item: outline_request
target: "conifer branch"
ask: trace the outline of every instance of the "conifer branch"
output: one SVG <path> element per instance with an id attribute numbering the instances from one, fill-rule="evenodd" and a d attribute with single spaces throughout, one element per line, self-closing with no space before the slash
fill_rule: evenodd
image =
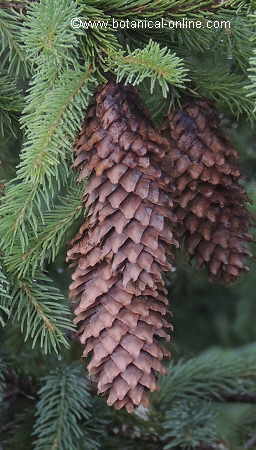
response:
<path id="1" fill-rule="evenodd" d="M 254 34 L 253 28 L 250 22 L 246 16 L 242 14 L 234 15 L 231 11 L 225 12 L 220 11 L 211 16 L 212 22 L 216 21 L 224 26 L 215 29 L 213 28 L 207 29 L 206 25 L 200 29 L 190 29 L 192 30 L 180 29 L 176 30 L 170 35 L 168 40 L 175 46 L 177 46 L 177 53 L 191 58 L 191 50 L 195 54 L 201 52 L 203 59 L 207 53 L 209 61 L 211 53 L 211 59 L 220 60 L 221 55 L 223 61 L 227 60 L 231 61 L 244 72 L 247 70 L 253 47 L 251 39 Z M 204 17 L 201 21 L 203 23 L 209 19 Z M 209 71 L 209 79 L 211 76 L 211 71 Z"/>
<path id="2" fill-rule="evenodd" d="M 254 112 L 256 112 L 256 50 L 254 50 L 252 58 L 250 60 L 250 66 L 248 70 L 249 74 L 249 78 L 251 83 L 247 87 L 247 97 L 250 97 L 254 102 Z"/>
<path id="3" fill-rule="evenodd" d="M 17 113 L 21 112 L 24 105 L 23 98 L 15 83 L 13 79 L 6 75 L 0 73 L 0 134 L 4 135 L 10 132 L 15 136 L 15 131 L 18 126 L 18 118 Z"/>
<path id="4" fill-rule="evenodd" d="M 40 399 L 37 405 L 36 422 L 34 428 L 34 434 L 36 437 L 34 450 L 80 450 L 80 441 L 83 435 L 81 424 L 81 420 L 88 420 L 90 416 L 89 411 L 91 403 L 84 378 L 81 373 L 81 368 L 76 366 L 67 366 L 51 373 L 42 379 L 42 386 L 39 392 Z"/>
<path id="5" fill-rule="evenodd" d="M 250 65 L 248 69 L 250 83 L 247 89 L 248 90 L 247 97 L 249 97 L 253 100 L 254 104 L 254 112 L 256 112 L 256 39 L 254 35 L 252 39 L 251 39 L 253 47 L 253 51 L 252 55 L 250 59 Z M 256 23 L 256 12 L 253 13 L 255 14 L 250 15 L 250 22 L 254 28 L 255 31 Z"/>
<path id="6" fill-rule="evenodd" d="M 47 1 L 30 4 L 26 17 L 24 19 L 24 24 L 21 34 L 21 39 L 24 43 L 25 51 L 28 59 L 32 65 L 40 70 L 44 70 L 43 64 L 48 71 L 50 67 L 58 74 L 76 65 L 77 55 L 78 39 L 75 31 L 71 28 L 70 23 L 71 19 L 81 13 L 81 10 L 74 1 L 60 0 L 57 2 L 54 0 L 45 0 Z"/>
<path id="7" fill-rule="evenodd" d="M 2 267 L 0 264 L 0 325 L 3 327 L 5 325 L 6 321 L 10 314 L 10 298 L 9 291 L 10 287 L 7 279 L 2 269 Z"/>
<path id="8" fill-rule="evenodd" d="M 236 73 L 230 73 L 228 69 L 216 63 L 210 62 L 208 59 L 207 63 L 195 61 L 189 65 L 191 72 L 193 81 L 195 82 L 196 88 L 199 95 L 210 99 L 216 102 L 217 105 L 229 109 L 232 114 L 236 117 L 238 117 L 242 114 L 246 114 L 251 121 L 255 120 L 255 116 L 252 115 L 253 105 L 253 101 L 245 95 L 245 90 L 249 83 L 248 79 L 244 76 Z M 211 75 L 209 78 L 209 71 Z"/>
<path id="9" fill-rule="evenodd" d="M 137 49 L 132 52 L 128 49 L 128 54 L 125 56 L 123 50 L 109 55 L 109 64 L 117 76 L 117 82 L 123 81 L 125 84 L 129 83 L 135 86 L 141 83 L 144 79 L 149 78 L 151 82 L 150 91 L 152 93 L 157 80 L 162 88 L 163 96 L 166 97 L 169 90 L 168 84 L 181 88 L 184 87 L 184 82 L 188 80 L 186 77 L 187 71 L 184 67 L 182 59 L 178 57 L 165 47 L 166 48 L 161 48 L 159 44 L 150 40 L 147 46 L 143 49 Z"/>
<path id="10" fill-rule="evenodd" d="M 148 17 L 152 18 L 161 16 L 178 17 L 185 16 L 189 14 L 202 14 L 206 11 L 209 12 L 225 6 L 231 6 L 230 0 L 183 0 L 132 0 L 126 3 L 121 0 L 91 0 L 85 4 L 89 3 L 97 8 L 101 9 L 107 14 L 119 18 Z M 232 0 L 233 5 L 238 4 L 240 0 Z M 85 0 L 79 0 L 79 3 L 85 3 Z"/>
<path id="11" fill-rule="evenodd" d="M 172 87 L 167 95 L 166 99 L 163 100 L 162 89 L 158 82 L 155 86 L 153 93 L 149 96 L 150 88 L 150 79 L 146 79 L 138 86 L 138 91 L 140 96 L 143 100 L 145 106 L 150 113 L 150 116 L 153 121 L 160 126 L 161 126 L 169 110 L 172 108 L 180 107 L 180 101 L 181 97 L 179 88 Z"/>
<path id="12" fill-rule="evenodd" d="M 1 359 L 0 360 L 0 404 L 3 401 L 4 397 L 4 393 L 6 388 L 6 384 L 5 377 L 6 366 L 5 362 Z"/>
<path id="13" fill-rule="evenodd" d="M 79 36 L 81 52 L 85 60 L 89 62 L 93 69 L 93 72 L 100 82 L 107 82 L 105 74 L 108 68 L 106 59 L 109 52 L 115 53 L 122 48 L 116 32 L 109 26 L 101 28 L 101 26 L 95 27 L 92 24 L 99 23 L 110 23 L 111 17 L 106 15 L 100 10 L 88 4 L 84 4 L 80 7 L 82 8 L 81 16 L 88 22 L 88 28 Z"/>
<path id="14" fill-rule="evenodd" d="M 231 22 L 231 28 L 221 30 L 220 37 L 220 48 L 224 58 L 225 54 L 237 64 L 240 68 L 246 74 L 253 51 L 253 37 L 255 33 L 254 27 L 252 21 L 248 20 L 247 15 L 237 14 L 235 17 L 230 11 L 229 14 L 225 13 L 223 14 L 219 13 L 215 18 L 220 21 L 222 20 Z M 214 42 L 213 47 L 214 49 Z"/>
<path id="15" fill-rule="evenodd" d="M 91 93 L 90 87 L 88 85 L 91 80 L 90 70 L 72 72 L 67 71 L 56 87 L 48 95 L 40 109 L 40 113 L 28 126 L 27 139 L 21 157 L 21 162 L 18 168 L 16 178 L 7 188 L 5 198 L 0 210 L 5 217 L 2 221 L 0 227 L 5 238 L 2 242 L 3 248 L 9 251 L 17 234 L 24 249 L 28 242 L 28 226 L 36 233 L 40 220 L 37 214 L 41 214 L 42 201 L 48 205 L 55 194 L 56 188 L 66 181 L 68 174 L 67 162 L 71 160 L 71 148 L 82 121 Z M 29 121 L 30 114 L 28 114 L 27 121 Z M 15 203 L 17 208 L 12 209 Z"/>
<path id="16" fill-rule="evenodd" d="M 50 91 L 44 103 L 39 110 L 43 116 L 48 109 L 48 113 L 41 127 L 38 129 L 39 124 L 37 119 L 33 125 L 30 119 L 30 114 L 23 120 L 24 125 L 29 121 L 28 126 L 29 130 L 26 144 L 21 155 L 22 159 L 20 166 L 17 172 L 19 178 L 23 179 L 30 182 L 42 185 L 44 183 L 50 184 L 54 166 L 64 162 L 65 158 L 65 150 L 70 152 L 70 145 L 80 125 L 83 117 L 83 113 L 88 104 L 89 97 L 91 93 L 88 88 L 88 84 L 91 80 L 91 75 L 90 70 L 87 66 L 84 71 L 69 71 L 65 72 L 54 89 Z M 60 148 L 59 147 L 63 138 L 65 139 Z M 49 167 L 53 168 L 50 172 Z M 49 170 L 49 176 L 47 171 Z"/>
<path id="17" fill-rule="evenodd" d="M 20 246 L 19 240 L 14 246 L 13 253 L 5 258 L 5 262 L 10 272 L 14 272 L 20 278 L 30 275 L 34 277 L 39 265 L 42 269 L 44 261 L 54 261 L 61 246 L 63 245 L 69 229 L 82 214 L 82 205 L 81 198 L 83 190 L 83 186 L 74 182 L 72 178 L 72 182 L 66 194 L 60 200 L 54 209 L 44 212 L 42 216 L 42 224 L 40 224 L 37 237 L 35 239 L 33 232 L 29 238 L 29 243 L 24 252 Z"/>
<path id="18" fill-rule="evenodd" d="M 171 410 L 167 412 L 163 426 L 165 433 L 162 440 L 166 443 L 162 449 L 167 450 L 179 446 L 187 448 L 199 448 L 204 444 L 210 445 L 217 441 L 217 432 L 215 422 L 216 413 L 211 407 L 210 403 L 206 401 L 200 401 L 193 399 L 188 400 L 182 400 L 174 403 Z"/>
<path id="19" fill-rule="evenodd" d="M 57 3 L 53 0 L 48 0 L 44 2 L 33 4 L 27 14 L 22 35 L 25 45 L 27 56 L 34 68 L 35 72 L 26 102 L 22 123 L 25 128 L 26 138 L 16 179 L 8 186 L 1 210 L 5 217 L 1 223 L 4 239 L 2 239 L 3 248 L 9 252 L 17 234 L 24 249 L 28 241 L 28 229 L 33 229 L 36 235 L 43 203 L 48 205 L 61 183 L 66 181 L 68 170 L 66 163 L 66 157 L 70 162 L 71 156 L 70 151 L 79 128 L 91 94 L 91 88 L 89 84 L 92 80 L 90 68 L 86 64 L 84 69 L 78 66 L 75 49 L 78 44 L 74 31 L 70 27 L 70 20 L 78 12 L 75 3 L 63 0 Z"/>
<path id="20" fill-rule="evenodd" d="M 22 27 L 22 21 L 23 17 L 21 12 L 11 11 L 5 10 L 7 9 L 0 8 L 0 51 L 1 63 L 2 69 L 6 70 L 10 74 L 17 78 L 19 77 L 26 78 L 29 73 L 29 67 L 26 61 L 25 54 L 23 49 L 21 45 L 20 36 L 21 31 Z"/>
<path id="21" fill-rule="evenodd" d="M 164 408 L 171 404 L 175 399 L 184 398 L 188 396 L 206 399 L 207 398 L 225 399 L 225 395 L 237 392 L 243 386 L 251 387 L 251 380 L 256 380 L 256 370 L 255 345 L 253 344 L 239 350 L 211 350 L 200 355 L 185 362 L 178 362 L 174 367 L 171 363 L 169 376 L 162 380 L 161 386 L 160 397 L 158 393 L 158 399 L 159 405 Z M 238 380 L 240 380 L 240 386 L 238 386 Z"/>
<path id="22" fill-rule="evenodd" d="M 55 287 L 49 277 L 42 274 L 37 276 L 32 280 L 22 279 L 24 280 L 13 280 L 13 287 L 11 288 L 12 302 L 10 315 L 13 321 L 20 324 L 21 330 L 24 334 L 24 340 L 31 339 L 33 348 L 38 343 L 45 354 L 50 353 L 53 349 L 57 354 L 61 346 L 68 347 L 68 342 L 65 335 L 66 332 L 74 329 L 70 319 L 71 314 L 69 309 L 65 304 L 65 299 L 58 289 Z"/>

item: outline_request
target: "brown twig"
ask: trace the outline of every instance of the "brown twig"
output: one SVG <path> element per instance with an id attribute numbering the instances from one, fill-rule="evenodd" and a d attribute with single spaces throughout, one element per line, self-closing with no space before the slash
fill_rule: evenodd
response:
<path id="1" fill-rule="evenodd" d="M 225 394 L 221 396 L 221 400 L 227 402 L 247 403 L 255 404 L 256 402 L 256 393 L 235 393 L 233 394 Z"/>
<path id="2" fill-rule="evenodd" d="M 18 2 L 12 1 L 4 2 L 0 2 L 0 10 L 1 8 L 12 9 L 10 8 L 21 10 L 26 10 L 29 3 L 31 3 L 38 0 L 31 0 L 26 2 Z"/>
<path id="3" fill-rule="evenodd" d="M 256 443 L 256 434 L 254 434 L 245 444 L 244 448 L 247 449 L 253 448 Z"/>
<path id="4" fill-rule="evenodd" d="M 22 8 L 26 6 L 25 3 L 9 2 L 5 2 L 7 3 L 0 2 L 0 8 Z"/>

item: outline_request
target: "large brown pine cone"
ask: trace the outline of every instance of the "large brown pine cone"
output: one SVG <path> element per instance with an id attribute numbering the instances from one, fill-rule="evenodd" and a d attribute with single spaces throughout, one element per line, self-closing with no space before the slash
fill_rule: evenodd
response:
<path id="1" fill-rule="evenodd" d="M 166 331 L 170 326 L 165 318 L 168 304 L 162 273 L 172 268 L 170 262 L 172 246 L 177 244 L 171 230 L 175 221 L 168 185 L 170 181 L 159 168 L 169 143 L 155 131 L 139 105 L 137 95 L 133 88 L 109 83 L 97 93 L 95 103 L 90 110 L 75 147 L 75 166 L 80 172 L 80 181 L 90 175 L 84 198 L 85 208 L 89 209 L 88 217 L 76 236 L 68 253 L 68 260 L 74 268 L 70 290 L 70 296 L 73 301 L 80 342 L 85 346 L 83 356 L 92 352 L 92 358 L 88 366 L 88 371 L 98 383 L 98 392 L 108 395 L 107 403 L 118 409 L 124 407 L 130 412 L 139 404 L 148 405 L 148 392 L 157 389 L 156 375 L 165 373 L 165 368 L 160 361 L 170 353 L 158 343 L 159 338 L 170 339 Z"/>
<path id="2" fill-rule="evenodd" d="M 199 267 L 207 267 L 210 279 L 222 281 L 229 283 L 237 279 L 241 273 L 248 270 L 246 263 L 247 256 L 251 254 L 247 245 L 253 238 L 248 232 L 251 222 L 251 218 L 247 208 L 248 199 L 244 189 L 240 183 L 241 176 L 237 164 L 238 154 L 221 133 L 217 116 L 210 104 L 206 101 L 195 101 L 185 105 L 182 110 L 174 112 L 169 116 L 167 134 L 170 141 L 170 149 L 163 166 L 173 177 L 176 193 L 174 199 L 176 206 L 174 211 L 178 218 L 177 236 L 185 238 L 185 245 L 190 255 L 195 258 Z"/>

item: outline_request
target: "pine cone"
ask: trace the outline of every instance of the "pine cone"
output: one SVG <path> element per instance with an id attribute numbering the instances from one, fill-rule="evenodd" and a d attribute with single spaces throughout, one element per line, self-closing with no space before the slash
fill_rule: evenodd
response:
<path id="1" fill-rule="evenodd" d="M 68 260 L 74 268 L 70 290 L 70 296 L 73 301 L 80 342 L 85 346 L 83 357 L 92 352 L 92 358 L 88 366 L 89 373 L 98 383 L 98 392 L 108 395 L 107 403 L 118 409 L 125 407 L 129 413 L 139 404 L 148 405 L 148 392 L 157 390 L 156 373 L 165 374 L 165 369 L 161 362 L 162 358 L 169 356 L 169 352 L 158 343 L 159 338 L 171 339 L 165 330 L 171 327 L 164 317 L 167 313 L 167 293 L 161 273 L 170 269 L 171 247 L 178 245 L 171 230 L 175 221 L 168 186 L 170 179 L 163 174 L 159 167 L 168 147 L 168 141 L 155 131 L 138 103 L 135 89 L 109 83 L 96 94 L 96 103 L 90 110 L 75 147 L 76 156 L 74 165 L 80 172 L 79 180 L 91 176 L 84 195 L 85 208 L 90 208 L 86 222 L 80 229 L 68 253 Z"/>
<path id="2" fill-rule="evenodd" d="M 244 189 L 240 184 L 241 175 L 237 164 L 238 154 L 220 132 L 218 118 L 213 109 L 207 101 L 196 101 L 185 105 L 182 110 L 171 114 L 168 121 L 168 137 L 171 143 L 167 159 L 163 162 L 163 168 L 171 173 L 174 180 L 176 193 L 174 200 L 176 206 L 175 210 L 178 220 L 178 235 L 185 238 L 185 245 L 190 255 L 196 259 L 198 267 L 204 267 L 208 269 L 210 279 L 222 281 L 227 283 L 235 281 L 241 273 L 248 270 L 246 263 L 247 256 L 251 255 L 247 244 L 252 240 L 252 236 L 248 233 L 252 220 L 247 209 L 248 198 Z"/>

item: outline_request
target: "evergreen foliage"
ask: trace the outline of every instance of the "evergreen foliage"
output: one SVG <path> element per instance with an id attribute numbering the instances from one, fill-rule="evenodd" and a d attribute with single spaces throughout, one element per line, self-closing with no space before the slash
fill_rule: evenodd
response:
<path id="1" fill-rule="evenodd" d="M 27 63 L 25 60 L 25 56 L 24 51 L 19 38 L 22 30 L 22 23 L 23 17 L 20 12 L 14 11 L 16 10 L 9 11 L 6 9 L 0 8 L 0 49 L 1 65 L 2 69 L 7 70 L 9 74 L 10 74 L 17 78 L 19 77 L 26 78 L 29 73 L 29 68 Z"/>
<path id="2" fill-rule="evenodd" d="M 0 131 L 2 135 L 9 134 L 7 133 L 12 132 L 15 136 L 15 131 L 18 126 L 18 113 L 20 113 L 23 107 L 23 98 L 21 94 L 18 90 L 14 80 L 2 73 L 0 76 L 0 127 Z"/>
<path id="3" fill-rule="evenodd" d="M 77 185 L 72 177 L 71 182 L 67 187 L 65 194 L 60 198 L 54 209 L 43 211 L 42 222 L 39 227 L 37 237 L 32 231 L 28 240 L 28 244 L 24 250 L 21 246 L 19 240 L 16 239 L 13 249 L 12 254 L 5 257 L 5 261 L 6 265 L 10 271 L 17 274 L 19 278 L 26 276 L 30 276 L 34 277 L 38 268 L 42 269 L 45 261 L 53 262 L 56 258 L 59 252 L 61 247 L 65 245 L 65 239 L 67 239 L 68 231 L 83 213 L 81 203 L 82 189 L 82 185 Z"/>
<path id="4" fill-rule="evenodd" d="M 248 69 L 249 74 L 249 78 L 251 82 L 248 88 L 249 94 L 248 92 L 248 97 L 252 98 L 254 102 L 254 106 L 255 104 L 255 97 L 256 77 L 256 51 L 254 46 L 253 54 L 251 56 L 250 61 L 250 65 Z M 251 16 L 251 21 L 254 26 L 254 30 L 256 26 L 256 13 L 253 13 L 255 14 Z M 252 38 L 252 43 L 253 41 L 255 46 L 255 38 L 256 37 Z"/>
<path id="5" fill-rule="evenodd" d="M 56 185 L 59 189 L 61 184 L 65 183 L 68 175 L 67 160 L 71 160 L 68 152 L 81 123 L 84 109 L 88 103 L 90 92 L 87 84 L 90 77 L 89 71 L 77 71 L 73 73 L 68 71 L 63 76 L 58 85 L 48 94 L 38 110 L 38 114 L 34 115 L 27 128 L 27 140 L 22 152 L 20 165 L 17 170 L 17 176 L 7 189 L 5 198 L 6 202 L 1 207 L 2 213 L 10 220 L 2 225 L 1 230 L 5 238 L 2 244 L 5 248 L 12 243 L 17 234 L 23 247 L 28 243 L 28 229 L 33 230 L 36 235 L 39 219 L 37 213 L 41 211 L 43 202 L 48 206 L 55 193 Z M 33 100 L 38 93 L 30 91 L 31 101 L 29 108 L 33 108 Z M 28 112 L 27 121 L 32 113 Z M 12 209 L 15 202 L 16 208 Z M 18 191 L 16 186 L 18 182 Z"/>
<path id="6" fill-rule="evenodd" d="M 170 0 L 156 0 L 152 1 L 146 0 L 131 0 L 125 3 L 120 0 L 109 0 L 105 2 L 104 0 L 97 0 L 95 1 L 91 0 L 94 6 L 103 10 L 107 14 L 111 14 L 115 17 L 120 18 L 124 17 L 127 18 L 141 18 L 139 17 L 148 18 L 158 18 L 162 16 L 169 17 L 178 17 L 198 14 L 199 15 L 207 11 L 211 11 L 222 7 L 222 3 L 217 0 Z M 238 0 L 224 0 L 223 5 L 229 7 L 229 6 L 237 8 L 245 3 Z M 85 0 L 79 0 L 79 3 L 85 3 Z"/>
<path id="7" fill-rule="evenodd" d="M 80 446 L 80 439 L 84 438 L 80 424 L 81 420 L 88 420 L 90 416 L 89 409 L 91 406 L 91 400 L 87 390 L 84 378 L 79 367 L 67 365 L 65 368 L 58 369 L 42 379 L 42 386 L 39 392 L 40 399 L 37 405 L 36 419 L 34 432 L 36 439 L 34 448 L 37 450 L 55 449 L 64 450 L 79 450 Z"/>
<path id="8" fill-rule="evenodd" d="M 7 279 L 3 271 L 1 265 L 0 268 L 0 322 L 1 326 L 5 326 L 6 318 L 9 316 L 10 312 L 9 303 L 10 297 L 8 291 L 9 293 L 9 284 Z"/>
<path id="9" fill-rule="evenodd" d="M 200 355 L 185 362 L 180 361 L 175 366 L 175 370 L 172 370 L 172 363 L 169 369 L 169 376 L 162 379 L 161 390 L 158 395 L 159 407 L 165 408 L 173 401 L 184 396 L 195 396 L 204 399 L 219 398 L 224 397 L 233 391 L 237 392 L 238 386 L 241 392 L 250 390 L 250 388 L 254 388 L 256 377 L 255 343 L 238 351 L 214 349 L 205 352 Z"/>
<path id="10" fill-rule="evenodd" d="M 256 20 L 254 0 L 128 0 L 64 0 L 0 2 L 0 180 L 1 184 L 0 215 L 0 334 L 2 341 L 0 352 L 0 445 L 5 450 L 86 450 L 141 449 L 150 450 L 176 448 L 239 450 L 256 447 L 256 355 L 254 274 L 248 275 L 232 287 L 209 286 L 206 276 L 189 267 L 182 252 L 177 252 L 177 270 L 166 277 L 175 317 L 176 338 L 170 347 L 174 354 L 166 376 L 161 379 L 161 391 L 153 396 L 150 409 L 140 409 L 132 416 L 111 410 L 95 395 L 92 380 L 87 380 L 83 368 L 75 363 L 79 354 L 66 289 L 70 279 L 65 262 L 66 247 L 87 213 L 82 206 L 84 183 L 77 184 L 72 173 L 72 148 L 97 85 L 110 79 L 136 86 L 155 123 L 161 128 L 164 116 L 175 106 L 191 97 L 211 99 L 222 118 L 221 126 L 239 150 L 245 175 L 244 182 L 255 204 L 255 176 L 256 51 L 255 36 Z M 133 20 L 180 20 L 184 18 L 199 20 L 204 24 L 206 20 L 231 21 L 231 28 L 193 29 L 115 29 L 110 26 L 75 30 L 69 24 L 74 16 L 90 21 Z"/>
<path id="11" fill-rule="evenodd" d="M 4 372 L 6 368 L 5 364 L 1 359 L 0 361 L 0 403 L 2 403 L 4 398 L 4 394 L 6 389 L 6 385 L 5 381 Z"/>
<path id="12" fill-rule="evenodd" d="M 190 69 L 193 73 L 193 79 L 196 80 L 198 92 L 201 96 L 206 96 L 217 103 L 220 106 L 226 106 L 235 117 L 245 113 L 252 121 L 256 119 L 252 115 L 252 111 L 254 104 L 252 100 L 246 96 L 246 88 L 248 88 L 249 82 L 243 78 L 240 74 L 233 73 L 229 73 L 229 71 L 221 65 L 210 63 L 208 62 L 202 65 L 198 71 L 198 64 L 196 64 Z M 208 75 L 209 71 L 209 64 L 211 71 L 211 78 L 210 81 Z"/>
<path id="13" fill-rule="evenodd" d="M 32 280 L 28 279 L 23 279 L 19 281 L 15 281 L 11 294 L 12 300 L 10 315 L 14 323 L 18 322 L 24 335 L 25 342 L 29 337 L 32 344 L 32 349 L 38 342 L 45 354 L 51 351 L 58 353 L 60 346 L 68 347 L 68 342 L 65 334 L 69 330 L 73 330 L 70 320 L 70 313 L 69 309 L 65 304 L 65 299 L 61 292 L 54 286 L 52 280 L 48 277 L 42 274 L 41 273 Z"/>
<path id="14" fill-rule="evenodd" d="M 164 425 L 165 432 L 164 439 L 169 442 L 164 446 L 164 450 L 167 450 L 171 448 L 175 448 L 179 445 L 183 448 L 193 448 L 200 445 L 201 442 L 207 442 L 207 444 L 213 444 L 217 438 L 216 427 L 214 422 L 216 417 L 210 403 L 204 402 L 200 402 L 193 400 L 188 401 L 184 400 L 173 404 L 172 410 L 167 413 Z"/>
<path id="15" fill-rule="evenodd" d="M 128 54 L 125 56 L 123 51 L 117 52 L 110 57 L 110 66 L 114 71 L 118 82 L 122 81 L 126 84 L 131 84 L 135 86 L 141 83 L 144 79 L 149 78 L 150 80 L 150 93 L 152 94 L 156 82 L 157 80 L 162 89 L 163 97 L 166 98 L 169 90 L 169 84 L 178 87 L 183 87 L 186 73 L 182 60 L 174 55 L 166 48 L 160 48 L 159 44 L 150 40 L 147 46 L 143 49 L 137 49 L 132 52 L 128 50 Z"/>

